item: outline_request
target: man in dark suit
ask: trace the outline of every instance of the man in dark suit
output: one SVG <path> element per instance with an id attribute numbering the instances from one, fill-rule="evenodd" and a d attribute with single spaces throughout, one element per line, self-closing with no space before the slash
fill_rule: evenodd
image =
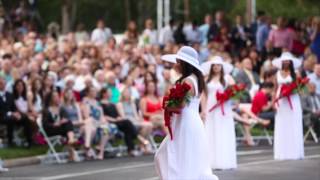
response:
<path id="1" fill-rule="evenodd" d="M 242 70 L 237 74 L 235 78 L 237 83 L 242 83 L 246 85 L 246 88 L 249 93 L 240 101 L 244 103 L 249 103 L 251 99 L 259 89 L 259 85 L 260 81 L 259 76 L 256 72 L 253 71 L 253 68 L 251 60 L 249 58 L 245 58 L 242 62 Z"/>
<path id="2" fill-rule="evenodd" d="M 223 26 L 225 26 L 228 24 L 225 21 L 224 16 L 224 12 L 222 11 L 217 11 L 215 15 L 215 21 L 210 25 L 207 36 L 208 40 L 208 42 L 212 41 L 218 34 L 220 32 L 220 28 Z"/>
<path id="3" fill-rule="evenodd" d="M 309 92 L 310 94 L 303 97 L 301 103 L 302 101 L 302 106 L 304 114 L 310 116 L 311 124 L 313 127 L 318 137 L 320 137 L 320 95 L 318 94 L 316 94 L 316 88 L 315 84 L 311 83 L 308 86 Z"/>
<path id="4" fill-rule="evenodd" d="M 0 74 L 0 124 L 3 124 L 7 126 L 7 132 L 8 144 L 9 146 L 13 145 L 13 137 L 14 127 L 17 126 L 23 126 L 25 135 L 28 143 L 28 146 L 31 146 L 32 142 L 32 137 L 31 122 L 27 119 L 29 118 L 23 118 L 22 116 L 16 109 L 13 97 L 10 93 L 5 91 L 6 83 L 5 76 L 2 74 Z"/>

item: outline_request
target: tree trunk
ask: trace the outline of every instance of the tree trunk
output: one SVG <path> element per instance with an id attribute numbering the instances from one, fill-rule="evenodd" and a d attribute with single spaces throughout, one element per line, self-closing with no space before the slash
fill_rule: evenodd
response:
<path id="1" fill-rule="evenodd" d="M 71 9 L 73 0 L 63 0 L 62 9 L 62 33 L 65 34 L 69 32 L 70 32 L 71 28 Z"/>
<path id="2" fill-rule="evenodd" d="M 190 18 L 189 19 L 190 15 L 190 8 L 189 10 L 190 5 L 189 2 L 190 4 L 189 0 L 184 0 L 184 18 L 186 22 L 189 22 Z"/>
<path id="3" fill-rule="evenodd" d="M 125 6 L 126 20 L 127 25 L 131 19 L 131 13 L 130 8 L 131 10 L 130 5 L 130 0 L 125 0 L 124 4 Z"/>

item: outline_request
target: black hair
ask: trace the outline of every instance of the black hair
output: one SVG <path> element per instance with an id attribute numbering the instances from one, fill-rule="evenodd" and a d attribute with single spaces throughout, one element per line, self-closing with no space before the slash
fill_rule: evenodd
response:
<path id="1" fill-rule="evenodd" d="M 222 85 L 225 86 L 226 84 L 224 77 L 224 70 L 222 66 L 221 68 L 220 74 L 220 78 L 219 80 Z M 211 81 L 215 74 L 214 73 L 214 67 L 212 64 L 210 70 L 209 75 L 207 81 L 207 83 Z"/>
<path id="2" fill-rule="evenodd" d="M 198 69 L 191 65 L 183 61 L 180 61 L 181 69 L 181 71 L 182 77 L 176 81 L 180 83 L 183 80 L 189 76 L 193 74 L 197 77 L 198 85 L 198 91 L 200 95 L 202 93 L 202 91 L 206 91 L 205 87 L 205 83 L 203 74 Z"/>
<path id="3" fill-rule="evenodd" d="M 296 75 L 293 63 L 294 62 L 290 61 L 290 67 L 289 65 L 290 70 L 290 74 L 294 82 L 296 79 Z"/>
<path id="4" fill-rule="evenodd" d="M 2 58 L 3 59 L 12 59 L 12 54 L 7 53 L 3 55 Z"/>
<path id="5" fill-rule="evenodd" d="M 18 99 L 21 95 L 24 100 L 28 99 L 27 98 L 27 91 L 25 82 L 21 79 L 17 79 L 19 80 L 15 81 L 13 88 L 13 93 L 14 99 Z M 23 87 L 23 89 L 22 94 L 18 94 L 20 93 L 18 92 L 17 87 L 19 83 L 22 83 Z"/>
<path id="6" fill-rule="evenodd" d="M 275 85 L 271 82 L 265 82 L 261 84 L 260 87 L 261 88 L 273 88 L 274 86 Z"/>

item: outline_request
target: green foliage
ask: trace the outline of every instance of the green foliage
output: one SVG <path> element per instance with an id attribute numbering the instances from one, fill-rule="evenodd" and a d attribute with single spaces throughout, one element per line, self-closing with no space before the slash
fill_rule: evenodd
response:
<path id="1" fill-rule="evenodd" d="M 144 20 L 150 17 L 156 21 L 157 9 L 157 0 L 71 0 L 77 6 L 76 17 L 76 21 L 74 25 L 78 22 L 82 22 L 85 24 L 87 29 L 94 29 L 97 18 L 103 18 L 106 22 L 108 26 L 112 28 L 115 32 L 120 33 L 124 32 L 128 19 L 137 21 L 140 31 L 143 29 Z M 263 10 L 273 17 L 282 16 L 293 18 L 301 19 L 306 17 L 320 14 L 320 0 L 256 0 L 257 10 Z M 233 20 L 233 17 L 238 14 L 245 16 L 246 8 L 246 0 L 189 0 L 190 4 L 190 20 L 197 20 L 201 25 L 205 14 L 209 13 L 213 14 L 217 10 L 225 10 L 228 20 Z M 64 0 L 38 0 L 38 8 L 44 24 L 47 25 L 51 22 L 54 21 L 61 23 L 61 7 Z M 171 0 L 171 15 L 176 19 L 183 19 L 184 0 Z M 8 9 L 10 9 L 17 6 L 19 0 L 11 0 L 9 1 L 4 1 L 4 6 Z M 126 12 L 126 2 L 130 11 Z"/>

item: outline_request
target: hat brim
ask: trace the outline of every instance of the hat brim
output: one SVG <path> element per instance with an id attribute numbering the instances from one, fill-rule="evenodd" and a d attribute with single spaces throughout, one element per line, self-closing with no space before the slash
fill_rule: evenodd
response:
<path id="1" fill-rule="evenodd" d="M 209 75 L 211 68 L 213 64 L 218 64 L 222 65 L 222 66 L 224 73 L 225 74 L 229 74 L 231 73 L 233 69 L 233 65 L 230 64 L 225 62 L 219 63 L 217 63 L 212 60 L 211 60 L 209 61 L 208 61 L 204 63 L 201 64 L 201 67 L 204 75 Z"/>
<path id="2" fill-rule="evenodd" d="M 168 54 L 166 55 L 161 56 L 161 59 L 167 62 L 174 63 L 174 64 L 177 63 L 177 59 L 181 60 L 191 65 L 201 72 L 203 75 L 204 73 L 200 65 L 196 63 L 195 62 L 199 61 L 195 59 L 193 61 L 188 58 L 184 57 L 185 56 L 180 56 L 176 54 Z"/>
<path id="3" fill-rule="evenodd" d="M 282 65 L 283 61 L 292 61 L 294 68 L 294 69 L 298 69 L 302 64 L 301 60 L 297 58 L 292 58 L 288 59 L 280 57 L 281 58 L 277 58 L 272 61 L 272 65 L 279 69 L 282 69 Z"/>
<path id="4" fill-rule="evenodd" d="M 161 59 L 164 61 L 169 62 L 175 64 L 176 62 L 176 54 L 169 54 L 161 56 Z"/>

